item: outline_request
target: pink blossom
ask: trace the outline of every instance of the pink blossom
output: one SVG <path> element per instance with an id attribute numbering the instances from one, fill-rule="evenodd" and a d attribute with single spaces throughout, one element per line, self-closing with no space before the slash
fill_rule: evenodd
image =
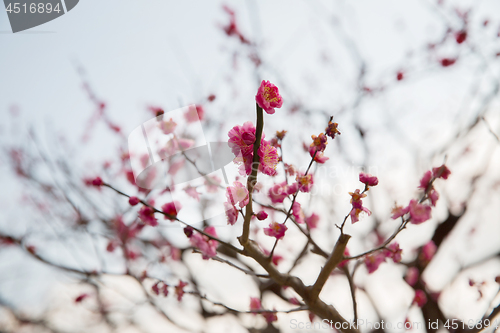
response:
<path id="1" fill-rule="evenodd" d="M 386 257 L 384 253 L 381 250 L 380 252 L 373 254 L 372 254 L 365 256 L 364 262 L 368 270 L 369 275 L 370 274 L 376 271 L 380 265 L 380 264 L 384 262 Z"/>
<path id="2" fill-rule="evenodd" d="M 432 173 L 433 171 L 433 175 L 437 180 L 437 178 L 441 178 L 446 180 L 451 173 L 449 169 L 448 169 L 444 164 L 439 167 L 435 168 L 433 168 Z"/>
<path id="3" fill-rule="evenodd" d="M 193 233 L 190 238 L 190 243 L 201 251 L 203 260 L 207 260 L 213 257 L 217 254 L 216 250 L 218 245 L 218 242 L 200 233 Z M 217 237 L 214 227 L 210 226 L 205 228 L 204 232 L 212 236 Z"/>
<path id="4" fill-rule="evenodd" d="M 251 174 L 253 161 L 253 155 L 251 154 L 247 155 L 243 155 L 240 153 L 234 160 L 234 164 L 239 164 L 239 172 L 241 176 L 249 175 Z"/>
<path id="5" fill-rule="evenodd" d="M 301 173 L 300 173 L 296 175 L 296 180 L 298 184 L 299 190 L 306 193 L 309 192 L 312 187 L 314 183 L 313 177 L 312 174 L 303 175 L 305 174 Z"/>
<path id="6" fill-rule="evenodd" d="M 437 250 L 437 247 L 433 241 L 431 240 L 423 246 L 421 251 L 420 258 L 422 261 L 426 262 L 426 263 L 431 261 L 435 254 Z"/>
<path id="7" fill-rule="evenodd" d="M 405 281 L 411 286 L 413 286 L 417 283 L 419 276 L 419 270 L 415 267 L 409 267 L 405 277 Z"/>
<path id="8" fill-rule="evenodd" d="M 185 293 L 184 288 L 184 287 L 188 285 L 188 283 L 184 282 L 181 280 L 179 280 L 179 282 L 177 286 L 175 286 L 175 295 L 177 296 L 177 300 L 180 301 L 181 301 L 184 294 Z"/>
<path id="9" fill-rule="evenodd" d="M 181 139 L 177 139 L 178 145 L 181 150 L 185 150 L 189 148 L 194 145 L 195 141 L 190 139 L 189 139 L 179 138 Z"/>
<path id="10" fill-rule="evenodd" d="M 396 207 L 392 209 L 392 214 L 391 218 L 394 219 L 396 219 L 408 213 L 409 212 L 409 208 L 408 206 L 403 208 L 402 206 L 396 206 Z"/>
<path id="11" fill-rule="evenodd" d="M 137 205 L 140 201 L 137 197 L 133 196 L 132 195 L 129 199 L 129 203 L 132 207 L 133 206 Z"/>
<path id="12" fill-rule="evenodd" d="M 101 178 L 100 177 L 96 177 L 96 178 L 92 180 L 92 185 L 98 187 L 103 185 L 103 182 Z"/>
<path id="13" fill-rule="evenodd" d="M 409 207 L 409 211 L 411 219 L 412 224 L 419 224 L 426 221 L 430 219 L 431 215 L 431 207 L 427 205 L 420 204 L 414 199 L 413 198 L 410 202 Z"/>
<path id="14" fill-rule="evenodd" d="M 300 224 L 305 222 L 305 217 L 302 209 L 300 203 L 299 204 L 296 200 L 292 206 L 292 214 L 295 218 L 295 221 Z"/>
<path id="15" fill-rule="evenodd" d="M 268 324 L 272 322 L 277 321 L 277 314 L 274 312 L 262 312 L 262 315 L 265 319 Z"/>
<path id="16" fill-rule="evenodd" d="M 259 170 L 267 175 L 273 176 L 277 174 L 276 168 L 278 164 L 279 160 L 279 155 L 278 157 L 277 149 L 269 144 L 266 140 L 262 140 L 259 149 L 258 153 L 260 158 Z"/>
<path id="17" fill-rule="evenodd" d="M 359 175 L 359 181 L 363 183 L 368 187 L 369 186 L 376 186 L 378 183 L 378 178 L 369 174 L 368 174 L 361 172 Z"/>
<path id="18" fill-rule="evenodd" d="M 338 123 L 336 123 L 332 122 L 332 119 L 329 120 L 328 126 L 325 130 L 326 135 L 334 139 L 336 134 L 340 135 L 341 134 L 337 127 L 338 127 Z"/>
<path id="19" fill-rule="evenodd" d="M 324 156 L 324 153 L 322 152 L 317 152 L 315 156 L 314 154 L 314 149 L 310 149 L 310 154 L 312 158 L 314 155 L 314 161 L 318 163 L 319 164 L 323 164 L 330 159 L 329 158 L 329 157 Z"/>
<path id="20" fill-rule="evenodd" d="M 268 194 L 273 204 L 280 203 L 282 203 L 284 200 L 288 195 L 287 190 L 287 186 L 286 182 L 282 182 L 284 183 L 276 184 L 270 188 Z"/>
<path id="21" fill-rule="evenodd" d="M 235 206 L 238 202 L 241 209 L 242 208 L 246 206 L 249 202 L 249 194 L 247 189 L 241 182 L 237 181 L 235 181 L 232 186 L 227 187 L 226 192 L 226 196 L 231 204 Z"/>
<path id="22" fill-rule="evenodd" d="M 318 223 L 320 219 L 320 218 L 316 213 L 312 213 L 309 217 L 306 218 L 306 223 L 310 229 L 314 229 L 316 228 Z"/>
<path id="23" fill-rule="evenodd" d="M 296 305 L 300 305 L 300 303 L 296 297 L 292 297 L 288 300 L 291 304 Z"/>
<path id="24" fill-rule="evenodd" d="M 276 86 L 268 81 L 263 80 L 259 88 L 255 99 L 258 105 L 263 109 L 269 114 L 275 114 L 275 108 L 281 108 L 283 101 L 278 89 Z"/>
<path id="25" fill-rule="evenodd" d="M 185 119 L 190 123 L 203 120 L 204 116 L 204 108 L 200 105 L 190 105 L 187 111 L 184 115 Z"/>
<path id="26" fill-rule="evenodd" d="M 261 211 L 254 215 L 256 216 L 258 220 L 263 220 L 267 219 L 268 215 L 265 211 Z"/>
<path id="27" fill-rule="evenodd" d="M 238 216 L 238 211 L 231 203 L 225 202 L 224 203 L 225 212 L 227 219 L 227 221 L 229 225 L 233 225 L 236 223 Z"/>
<path id="28" fill-rule="evenodd" d="M 188 195 L 198 201 L 200 200 L 199 194 L 200 196 L 200 194 L 195 187 L 189 186 L 187 186 L 184 190 Z"/>
<path id="29" fill-rule="evenodd" d="M 423 307 L 427 302 L 427 297 L 424 291 L 418 289 L 416 290 L 415 291 L 415 295 L 413 300 L 413 304 L 415 304 L 419 307 Z"/>
<path id="30" fill-rule="evenodd" d="M 269 224 L 269 228 L 264 228 L 264 233 L 269 236 L 274 237 L 276 237 L 276 239 L 281 239 L 284 235 L 287 229 L 288 229 L 284 224 L 276 223 L 278 222 L 273 222 Z"/>
<path id="31" fill-rule="evenodd" d="M 256 130 L 252 122 L 248 121 L 243 124 L 243 126 L 238 125 L 232 128 L 228 133 L 229 139 L 228 143 L 234 155 L 237 156 L 241 153 L 244 156 L 253 154 L 253 145 L 256 139 L 255 136 L 255 132 Z"/>
<path id="32" fill-rule="evenodd" d="M 311 136 L 311 137 L 313 141 L 310 146 L 314 151 L 319 152 L 323 152 L 326 148 L 327 143 L 328 145 L 327 138 L 323 133 L 320 133 L 318 136 L 314 135 Z"/>
<path id="33" fill-rule="evenodd" d="M 400 248 L 399 244 L 396 242 L 395 242 L 386 247 L 389 249 L 387 250 L 386 251 L 386 256 L 392 258 L 395 263 L 399 263 L 401 261 L 402 257 L 402 251 Z"/>
<path id="34" fill-rule="evenodd" d="M 360 189 L 356 189 L 355 192 L 350 192 L 348 193 L 352 196 L 351 197 L 350 203 L 352 204 L 352 208 L 349 214 L 351 218 L 351 223 L 355 223 L 359 221 L 359 216 L 361 212 L 365 212 L 369 216 L 371 215 L 371 211 L 367 209 L 368 208 L 362 206 L 362 198 L 366 197 L 366 193 L 360 193 Z"/>
<path id="35" fill-rule="evenodd" d="M 146 224 L 152 226 L 157 226 L 158 224 L 157 220 L 154 215 L 154 209 L 148 206 L 142 206 L 138 213 L 139 214 L 139 218 Z"/>
<path id="36" fill-rule="evenodd" d="M 177 125 L 172 119 L 171 117 L 170 120 L 167 121 L 165 120 L 161 122 L 160 123 L 160 128 L 163 132 L 163 133 L 167 135 L 172 133 L 174 132 Z"/>
<path id="37" fill-rule="evenodd" d="M 205 184 L 208 193 L 214 193 L 218 191 L 221 180 L 220 178 L 214 175 L 215 176 L 207 176 L 205 179 Z"/>
<path id="38" fill-rule="evenodd" d="M 163 212 L 166 214 L 167 214 L 173 217 L 170 217 L 165 215 L 165 219 L 170 219 L 168 220 L 174 221 L 178 213 L 177 209 L 181 210 L 182 206 L 179 201 L 172 201 L 174 202 L 167 203 L 165 204 L 161 207 Z"/>
<path id="39" fill-rule="evenodd" d="M 430 199 L 432 207 L 433 206 L 435 206 L 439 198 L 439 194 L 438 193 L 435 189 L 431 189 L 428 195 L 429 200 Z"/>
<path id="40" fill-rule="evenodd" d="M 261 309 L 262 308 L 260 299 L 255 297 L 250 297 L 250 311 L 257 311 Z"/>
<path id="41" fill-rule="evenodd" d="M 430 182 L 432 178 L 432 173 L 431 171 L 427 171 L 424 175 L 420 181 L 420 182 L 419 188 L 426 190 L 427 190 L 430 184 Z"/>
<path id="42" fill-rule="evenodd" d="M 284 258 L 280 255 L 276 254 L 274 254 L 272 258 L 272 260 L 273 264 L 277 266 Z"/>

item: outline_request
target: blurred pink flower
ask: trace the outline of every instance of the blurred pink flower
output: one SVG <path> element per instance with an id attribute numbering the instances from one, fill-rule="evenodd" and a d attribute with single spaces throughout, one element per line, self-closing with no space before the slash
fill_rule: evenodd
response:
<path id="1" fill-rule="evenodd" d="M 139 218 L 146 224 L 152 226 L 157 226 L 158 224 L 157 220 L 154 215 L 154 209 L 148 206 L 142 206 L 138 213 L 139 214 Z"/>
<path id="2" fill-rule="evenodd" d="M 295 218 L 295 221 L 300 224 L 304 223 L 305 221 L 305 217 L 302 209 L 300 203 L 299 204 L 296 200 L 292 206 L 292 214 Z"/>
<path id="3" fill-rule="evenodd" d="M 182 205 L 177 201 L 172 201 L 174 202 L 167 203 L 165 204 L 161 207 L 163 212 L 173 217 L 169 217 L 165 215 L 165 219 L 170 219 L 168 220 L 174 221 L 178 213 L 177 208 L 180 210 L 182 207 Z"/>
<path id="4" fill-rule="evenodd" d="M 411 223 L 415 224 L 419 224 L 424 222 L 430 219 L 431 215 L 431 207 L 427 205 L 424 205 L 419 203 L 414 199 L 413 198 L 410 202 L 409 207 L 409 211 L 411 219 Z"/>
<path id="5" fill-rule="evenodd" d="M 316 213 L 312 213 L 309 217 L 306 218 L 306 223 L 309 227 L 310 229 L 314 229 L 316 228 L 318 223 L 320 219 L 320 218 Z"/>
<path id="6" fill-rule="evenodd" d="M 413 300 L 413 304 L 415 304 L 419 307 L 423 307 L 427 302 L 427 297 L 424 291 L 418 289 L 416 290 L 415 291 L 415 295 Z"/>
<path id="7" fill-rule="evenodd" d="M 369 275 L 370 274 L 376 271 L 380 265 L 380 264 L 384 262 L 386 258 L 385 254 L 381 251 L 374 254 L 372 254 L 365 256 L 364 262 L 368 270 Z"/>
<path id="8" fill-rule="evenodd" d="M 309 174 L 305 175 L 302 173 L 298 173 L 296 177 L 297 184 L 300 191 L 305 193 L 309 192 L 312 187 L 314 183 L 314 180 L 312 174 Z"/>
<path id="9" fill-rule="evenodd" d="M 227 221 L 229 225 L 233 225 L 236 223 L 238 216 L 238 211 L 231 203 L 225 202 L 224 203 L 225 212 L 227 219 Z"/>
<path id="10" fill-rule="evenodd" d="M 419 270 L 415 267 L 409 267 L 405 277 L 405 281 L 411 286 L 413 286 L 417 283 L 419 276 Z"/>

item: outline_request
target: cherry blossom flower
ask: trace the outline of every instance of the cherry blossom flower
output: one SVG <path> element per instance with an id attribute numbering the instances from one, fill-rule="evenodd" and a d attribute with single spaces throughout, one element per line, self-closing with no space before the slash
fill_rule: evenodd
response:
<path id="1" fill-rule="evenodd" d="M 411 219 L 411 223 L 415 224 L 419 224 L 424 222 L 430 219 L 431 215 L 431 207 L 427 205 L 419 204 L 415 199 L 411 199 L 409 206 L 409 211 Z"/>
<path id="2" fill-rule="evenodd" d="M 428 195 L 429 200 L 431 201 L 431 205 L 434 206 L 436 205 L 438 198 L 439 200 L 439 195 L 437 191 L 435 189 L 431 189 Z"/>
<path id="3" fill-rule="evenodd" d="M 274 186 L 269 189 L 268 195 L 271 200 L 273 204 L 279 203 L 283 203 L 284 199 L 288 196 L 288 187 L 286 182 L 284 182 L 279 184 L 275 184 Z"/>
<path id="4" fill-rule="evenodd" d="M 419 270 L 415 267 L 410 267 L 406 273 L 405 280 L 410 286 L 414 286 L 417 282 L 419 277 Z"/>
<path id="5" fill-rule="evenodd" d="M 214 175 L 212 176 L 207 176 L 204 183 L 207 189 L 207 192 L 210 193 L 214 193 L 218 191 L 221 180 L 220 178 Z"/>
<path id="6" fill-rule="evenodd" d="M 185 119 L 190 123 L 203 120 L 204 116 L 204 108 L 200 105 L 191 106 L 193 105 L 189 106 L 187 111 L 184 115 Z"/>
<path id="7" fill-rule="evenodd" d="M 396 242 L 394 242 L 387 247 L 386 254 L 387 257 L 392 258 L 395 263 L 399 263 L 401 261 L 402 257 L 402 251 L 400 248 L 399 244 Z"/>
<path id="8" fill-rule="evenodd" d="M 179 201 L 172 201 L 174 202 L 167 203 L 165 204 L 161 207 L 163 212 L 173 217 L 170 217 L 165 215 L 164 218 L 169 220 L 174 221 L 178 213 L 178 208 L 179 210 L 183 207 L 182 206 Z"/>
<path id="9" fill-rule="evenodd" d="M 296 200 L 292 206 L 292 214 L 295 218 L 295 221 L 300 224 L 304 223 L 305 221 L 305 217 L 302 209 L 300 203 L 299 204 Z"/>
<path id="10" fill-rule="evenodd" d="M 314 135 L 311 136 L 311 137 L 313 141 L 310 146 L 310 148 L 314 149 L 315 152 L 323 152 L 326 148 L 327 143 L 328 145 L 327 138 L 323 133 L 320 133 L 318 136 Z"/>
<path id="11" fill-rule="evenodd" d="M 218 245 L 218 242 L 200 233 L 193 233 L 190 238 L 190 243 L 201 251 L 203 260 L 207 260 L 213 257 L 217 254 L 216 250 Z M 204 232 L 212 236 L 217 237 L 214 226 L 210 226 L 205 228 Z"/>
<path id="12" fill-rule="evenodd" d="M 325 162 L 329 160 L 329 157 L 324 156 L 324 153 L 322 152 L 317 152 L 315 156 L 313 150 L 314 149 L 310 149 L 310 154 L 312 158 L 314 155 L 314 161 L 320 164 L 324 164 Z"/>
<path id="13" fill-rule="evenodd" d="M 446 180 L 451 173 L 451 172 L 444 164 L 439 167 L 435 168 L 433 168 L 432 173 L 433 171 L 433 175 L 437 180 L 437 178 L 441 178 Z"/>
<path id="14" fill-rule="evenodd" d="M 172 133 L 174 132 L 177 125 L 177 123 L 173 121 L 173 120 L 171 117 L 169 121 L 165 120 L 161 122 L 160 122 L 159 126 L 163 133 L 167 135 Z"/>
<path id="15" fill-rule="evenodd" d="M 261 309 L 262 308 L 260 299 L 255 297 L 250 297 L 250 311 L 257 311 Z"/>
<path id="16" fill-rule="evenodd" d="M 370 186 L 374 186 L 378 185 L 378 178 L 369 174 L 368 174 L 361 172 L 359 175 L 359 180 L 360 182 L 365 184 L 367 187 Z"/>
<path id="17" fill-rule="evenodd" d="M 278 164 L 279 160 L 279 155 L 278 157 L 277 149 L 269 144 L 266 140 L 262 140 L 258 153 L 260 158 L 259 171 L 260 171 L 267 175 L 273 176 L 277 174 L 276 168 Z"/>
<path id="18" fill-rule="evenodd" d="M 333 117 L 329 120 L 328 125 L 328 126 L 325 130 L 326 135 L 334 139 L 336 134 L 340 135 L 341 134 L 337 127 L 338 127 L 338 123 L 336 123 L 332 122 L 333 118 Z"/>
<path id="19" fill-rule="evenodd" d="M 269 236 L 274 237 L 276 237 L 276 239 L 281 239 L 284 235 L 287 229 L 288 229 L 284 224 L 276 223 L 278 222 L 273 222 L 269 224 L 269 228 L 264 228 L 264 233 Z"/>
<path id="20" fill-rule="evenodd" d="M 420 254 L 420 258 L 423 262 L 427 263 L 431 261 L 435 254 L 437 250 L 437 247 L 433 241 L 431 240 L 423 246 Z"/>
<path id="21" fill-rule="evenodd" d="M 227 187 L 226 192 L 226 198 L 227 196 L 229 202 L 234 206 L 238 203 L 239 203 L 240 208 L 242 208 L 246 206 L 249 202 L 249 194 L 247 188 L 240 182 L 239 181 L 235 181 L 232 186 Z"/>
<path id="22" fill-rule="evenodd" d="M 261 211 L 256 214 L 255 215 L 258 220 L 263 220 L 267 219 L 268 215 L 265 211 Z"/>
<path id="23" fill-rule="evenodd" d="M 238 125 L 233 127 L 228 133 L 229 139 L 228 143 L 234 155 L 238 156 L 240 153 L 245 156 L 253 154 L 253 145 L 256 139 L 255 136 L 255 132 L 256 130 L 252 122 L 248 121 L 241 126 Z"/>
<path id="24" fill-rule="evenodd" d="M 455 38 L 457 43 L 460 44 L 464 42 L 466 40 L 467 36 L 467 32 L 465 30 L 461 30 L 461 31 L 455 33 Z"/>
<path id="25" fill-rule="evenodd" d="M 200 196 L 199 198 L 200 193 L 198 192 L 197 191 L 196 187 L 188 186 L 183 190 L 188 194 L 188 195 L 198 201 L 200 200 Z"/>
<path id="26" fill-rule="evenodd" d="M 275 108 L 281 108 L 283 101 L 278 89 L 276 86 L 268 81 L 263 80 L 258 90 L 256 97 L 255 97 L 257 104 L 269 114 L 275 114 Z"/>
<path id="27" fill-rule="evenodd" d="M 224 203 L 225 212 L 227 220 L 227 221 L 229 225 L 233 225 L 236 223 L 238 216 L 238 211 L 231 203 L 225 202 Z"/>
<path id="28" fill-rule="evenodd" d="M 380 252 L 373 254 L 372 254 L 365 256 L 364 262 L 368 270 L 369 275 L 370 274 L 376 271 L 380 265 L 382 263 L 385 261 L 386 257 L 382 250 Z"/>
<path id="29" fill-rule="evenodd" d="M 132 195 L 129 199 L 129 203 L 132 207 L 133 206 L 137 205 L 140 201 L 137 197 L 133 196 Z"/>
<path id="30" fill-rule="evenodd" d="M 394 219 L 396 219 L 408 213 L 409 211 L 409 207 L 396 206 L 396 207 L 392 209 L 392 214 L 391 218 Z"/>
<path id="31" fill-rule="evenodd" d="M 432 178 L 432 173 L 431 171 L 427 171 L 424 175 L 420 181 L 419 189 L 420 188 L 426 191 L 427 191 L 428 188 L 430 184 L 430 182 Z"/>
<path id="32" fill-rule="evenodd" d="M 368 208 L 362 206 L 362 198 L 366 197 L 366 193 L 360 193 L 360 189 L 356 189 L 355 192 L 350 192 L 348 193 L 352 196 L 351 197 L 350 203 L 352 204 L 352 208 L 350 212 L 351 222 L 355 223 L 359 221 L 359 215 L 361 212 L 365 212 L 369 216 L 371 215 L 371 211 L 367 209 Z"/>
<path id="33" fill-rule="evenodd" d="M 271 323 L 278 320 L 277 315 L 275 312 L 263 312 L 262 315 L 265 319 L 267 323 Z"/>
<path id="34" fill-rule="evenodd" d="M 92 185 L 98 187 L 103 185 L 103 182 L 101 178 L 100 177 L 96 177 L 96 178 L 92 180 Z"/>
<path id="35" fill-rule="evenodd" d="M 188 285 L 188 283 L 184 282 L 181 280 L 179 280 L 179 282 L 177 286 L 175 286 L 175 295 L 177 296 L 177 300 L 180 302 L 182 299 L 185 292 L 184 289 L 184 287 Z"/>
<path id="36" fill-rule="evenodd" d="M 308 217 L 306 219 L 306 224 L 308 225 L 309 229 L 314 229 L 316 228 L 318 223 L 320 219 L 319 215 L 315 214 L 317 213 L 313 213 Z"/>
<path id="37" fill-rule="evenodd" d="M 146 224 L 152 226 L 157 226 L 158 224 L 157 220 L 154 215 L 154 209 L 148 206 L 142 206 L 138 213 L 139 214 L 139 218 Z"/>
<path id="38" fill-rule="evenodd" d="M 296 177 L 296 180 L 298 185 L 298 189 L 302 192 L 308 193 L 311 189 L 314 183 L 314 180 L 312 174 L 309 174 L 305 175 L 302 173 L 298 173 Z"/>
<path id="39" fill-rule="evenodd" d="M 415 295 L 412 304 L 416 304 L 419 307 L 423 307 L 427 302 L 427 297 L 424 291 L 423 291 L 419 289 L 415 290 Z"/>
<path id="40" fill-rule="evenodd" d="M 239 172 L 241 176 L 249 175 L 251 174 L 253 161 L 253 154 L 246 155 L 242 155 L 241 153 L 234 159 L 234 163 L 239 164 Z"/>

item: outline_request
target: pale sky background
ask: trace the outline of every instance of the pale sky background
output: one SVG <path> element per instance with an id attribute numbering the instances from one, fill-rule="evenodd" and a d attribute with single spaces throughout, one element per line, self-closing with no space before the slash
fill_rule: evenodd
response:
<path id="1" fill-rule="evenodd" d="M 228 129 L 247 120 L 254 120 L 254 97 L 257 81 L 244 52 L 238 58 L 238 66 L 233 68 L 234 50 L 241 50 L 236 41 L 228 39 L 218 26 L 228 23 L 228 17 L 221 7 L 224 3 L 235 9 L 242 32 L 259 43 L 259 54 L 269 66 L 261 69 L 259 75 L 283 87 L 284 108 L 266 123 L 266 133 L 270 137 L 275 129 L 287 129 L 291 138 L 284 154 L 298 160 L 301 142 L 324 128 L 324 117 L 317 109 L 335 115 L 342 130 L 341 142 L 344 161 L 335 158 L 339 147 L 329 147 L 332 166 L 339 174 L 331 180 L 341 185 L 337 200 L 341 215 L 349 207 L 347 191 L 356 187 L 356 168 L 363 163 L 363 152 L 353 122 L 354 117 L 369 133 L 369 145 L 375 152 L 366 163 L 373 168 L 383 184 L 370 207 L 379 218 L 387 219 L 394 200 L 402 204 L 414 196 L 418 180 L 425 170 L 442 163 L 445 154 L 435 154 L 453 135 L 457 128 L 465 128 L 480 108 L 481 97 L 488 93 L 500 75 L 499 62 L 492 55 L 500 50 L 499 39 L 493 39 L 500 27 L 500 2 L 494 0 L 472 1 L 445 1 L 446 5 L 465 9 L 475 4 L 470 30 L 471 46 L 448 45 L 438 52 L 440 57 L 460 57 L 456 65 L 444 69 L 424 51 L 428 42 L 440 38 L 444 32 L 443 17 L 455 30 L 460 27 L 456 18 L 440 12 L 432 1 L 421 0 L 347 1 L 106 1 L 82 0 L 72 11 L 55 20 L 23 32 L 11 34 L 5 10 L 0 10 L 0 139 L 1 145 L 16 142 L 29 127 L 35 128 L 46 146 L 59 133 L 64 134 L 71 145 L 80 146 L 86 124 L 94 109 L 82 88 L 82 80 L 76 68 L 85 68 L 84 76 L 100 99 L 106 102 L 108 115 L 127 133 L 152 117 L 146 110 L 147 105 L 158 105 L 168 110 L 204 101 L 211 92 L 217 95 L 215 102 L 205 107 L 211 125 L 204 124 L 205 135 L 208 141 L 226 139 Z M 491 195 L 489 184 L 484 182 L 484 193 L 472 201 L 471 213 L 456 231 L 456 242 L 448 244 L 427 272 L 434 288 L 438 291 L 449 282 L 450 274 L 442 274 L 443 266 L 450 272 L 475 258 L 498 251 L 500 200 L 498 193 Z M 437 217 L 446 217 L 446 202 L 456 209 L 468 194 L 460 180 L 480 168 L 485 151 L 494 151 L 490 182 L 497 181 L 500 162 L 497 142 L 482 126 L 480 131 L 446 152 L 455 175 L 442 188 L 442 201 L 435 211 Z M 0 280 L 0 289 L 14 299 L 18 293 L 40 300 L 44 297 L 38 290 L 51 287 L 51 272 L 44 272 L 38 284 L 29 283 L 25 291 L 13 288 L 17 276 L 25 277 L 31 270 L 2 259 L 0 263 Z M 6 159 L 1 158 L 0 227 L 16 229 L 20 191 L 16 180 L 8 175 Z M 400 279 L 395 266 L 386 265 L 380 275 L 370 276 L 371 282 L 360 276 L 359 284 L 383 286 L 371 291 L 381 299 L 393 292 L 405 294 L 401 302 L 381 305 L 394 321 L 401 320 L 401 310 L 413 297 L 407 288 L 393 289 L 394 281 L 385 279 L 389 273 Z M 89 144 L 76 159 L 83 172 L 96 167 L 91 163 L 117 154 L 118 142 L 105 133 L 101 123 Z M 368 67 L 367 84 L 375 87 L 382 84 L 390 91 L 365 102 L 353 113 L 349 108 L 354 99 L 358 62 L 346 39 L 352 39 Z M 485 304 L 473 305 L 475 294 L 465 289 L 459 298 L 442 297 L 450 314 L 463 318 L 474 318 L 484 311 Z M 401 242 L 410 248 L 422 245 L 431 237 L 436 220 L 401 235 Z M 499 103 L 497 98 L 486 115 L 493 129 L 500 133 Z M 309 116 L 289 115 L 293 103 L 303 103 L 313 113 Z M 467 163 L 458 158 L 466 144 L 477 146 Z M 500 269 L 497 261 L 482 270 L 484 276 L 495 276 Z M 467 241 L 471 229 L 477 222 L 486 220 L 472 241 Z M 402 69 L 409 74 L 400 84 L 395 81 L 395 72 Z M 355 236 L 364 234 L 361 226 L 347 230 Z M 243 308 L 248 305 L 246 295 L 234 304 Z M 488 67 L 482 68 L 477 58 L 488 57 Z M 488 18 L 492 24 L 485 29 L 479 23 Z M 363 245 L 353 241 L 353 249 L 363 251 Z M 21 111 L 11 122 L 12 107 Z M 477 95 L 470 89 L 478 83 Z"/>

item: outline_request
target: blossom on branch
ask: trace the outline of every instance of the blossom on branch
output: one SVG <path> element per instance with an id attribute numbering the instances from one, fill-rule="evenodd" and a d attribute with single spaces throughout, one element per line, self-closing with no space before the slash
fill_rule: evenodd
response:
<path id="1" fill-rule="evenodd" d="M 274 237 L 276 237 L 276 239 L 281 239 L 284 235 L 287 229 L 289 229 L 284 225 L 286 224 L 282 224 L 275 222 L 271 222 L 273 223 L 270 223 L 268 228 L 264 228 L 264 233 L 269 236 Z"/>
<path id="2" fill-rule="evenodd" d="M 260 107 L 269 114 L 275 114 L 275 108 L 281 108 L 283 101 L 278 89 L 276 86 L 268 81 L 263 80 L 259 88 L 255 99 L 259 107 Z"/>

